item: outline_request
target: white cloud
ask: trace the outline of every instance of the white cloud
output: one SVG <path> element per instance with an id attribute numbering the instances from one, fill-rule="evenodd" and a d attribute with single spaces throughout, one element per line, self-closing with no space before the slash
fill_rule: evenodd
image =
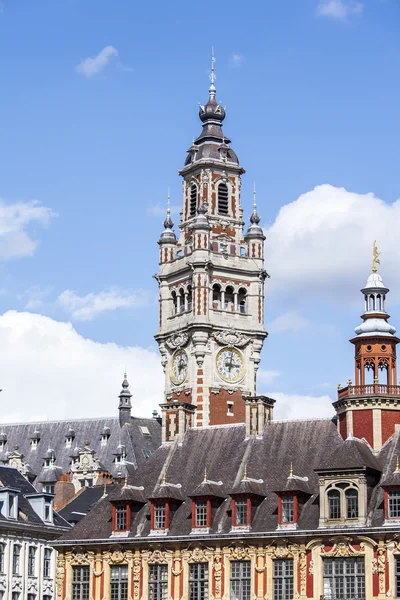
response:
<path id="1" fill-rule="evenodd" d="M 280 376 L 280 372 L 276 370 L 269 370 L 259 369 L 257 373 L 257 380 L 259 384 L 269 384 L 273 381 Z"/>
<path id="2" fill-rule="evenodd" d="M 36 223 L 46 227 L 55 213 L 49 208 L 42 206 L 39 202 L 35 200 L 24 202 L 20 201 L 12 203 L 0 198 L 0 260 L 6 260 L 33 255 L 38 245 L 38 240 L 33 239 L 27 230 L 32 225 Z"/>
<path id="3" fill-rule="evenodd" d="M 148 292 L 140 289 L 132 292 L 128 292 L 117 288 L 112 288 L 96 293 L 90 293 L 84 296 L 80 296 L 75 292 L 71 290 L 66 290 L 59 295 L 58 300 L 64 310 L 69 313 L 72 319 L 83 321 L 90 321 L 102 313 L 112 311 L 121 308 L 131 308 L 129 309 L 139 308 L 147 304 L 150 300 Z"/>
<path id="4" fill-rule="evenodd" d="M 233 53 L 231 57 L 232 64 L 237 67 L 242 65 L 243 63 L 244 65 L 245 60 L 244 56 L 238 53 Z"/>
<path id="5" fill-rule="evenodd" d="M 154 351 L 136 347 L 121 347 L 113 343 L 103 344 L 86 339 L 79 335 L 69 323 L 59 322 L 41 315 L 9 311 L 0 317 L 0 361 L 2 365 L 1 394 L 3 422 L 43 419 L 117 415 L 118 397 L 125 365 L 132 394 L 133 415 L 151 416 L 152 409 L 157 408 L 163 397 L 163 375 L 158 354 Z"/>
<path id="6" fill-rule="evenodd" d="M 364 9 L 364 4 L 356 0 L 320 0 L 317 6 L 317 15 L 344 21 L 353 15 L 358 15 L 362 13 Z"/>
<path id="7" fill-rule="evenodd" d="M 300 330 L 310 327 L 311 324 L 310 321 L 295 312 L 288 312 L 279 316 L 272 321 L 266 325 L 266 330 L 270 333 L 277 333 L 285 331 L 293 331 L 297 332 Z"/>
<path id="8" fill-rule="evenodd" d="M 357 292 L 364 284 L 371 271 L 372 245 L 375 238 L 382 253 L 379 271 L 384 277 L 385 282 L 392 290 L 390 302 L 400 302 L 400 283 L 398 279 L 398 267 L 400 260 L 400 247 L 397 233 L 400 227 L 400 199 L 390 205 L 371 193 L 359 194 L 329 185 L 322 185 L 302 195 L 295 201 L 281 208 L 272 226 L 266 230 L 266 267 L 271 276 L 266 285 L 266 292 L 282 299 L 286 295 L 298 304 L 325 296 L 329 298 L 341 298 L 342 303 L 350 297 L 358 299 Z"/>
<path id="9" fill-rule="evenodd" d="M 149 215 L 154 217 L 161 218 L 165 218 L 167 209 L 166 205 L 161 205 L 161 202 L 156 204 L 148 207 L 147 212 Z M 171 214 L 175 214 L 178 215 L 181 209 L 181 205 L 173 205 L 169 208 L 171 208 Z"/>
<path id="10" fill-rule="evenodd" d="M 27 310 L 37 310 L 43 308 L 46 299 L 52 294 L 53 290 L 52 286 L 47 286 L 43 287 L 38 285 L 33 285 L 27 289 L 24 293 L 17 296 L 17 299 L 25 303 L 23 307 Z"/>
<path id="11" fill-rule="evenodd" d="M 75 67 L 78 72 L 88 78 L 89 78 L 99 73 L 105 69 L 109 62 L 111 58 L 118 55 L 118 51 L 112 46 L 106 46 L 94 57 L 89 57 L 85 59 Z"/>
<path id="12" fill-rule="evenodd" d="M 336 414 L 332 404 L 333 400 L 328 395 L 318 396 L 288 394 L 277 392 L 267 392 L 264 394 L 276 400 L 274 411 L 274 420 L 287 419 L 291 420 L 308 418 L 312 419 L 317 418 L 328 418 L 332 417 Z"/>

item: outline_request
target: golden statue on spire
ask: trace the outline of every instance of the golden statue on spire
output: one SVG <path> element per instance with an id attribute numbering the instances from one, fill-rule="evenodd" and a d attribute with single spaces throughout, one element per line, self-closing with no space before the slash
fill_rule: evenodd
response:
<path id="1" fill-rule="evenodd" d="M 376 239 L 373 244 L 373 250 L 372 269 L 373 273 L 377 273 L 377 269 L 376 265 L 381 263 L 379 257 L 381 253 L 380 251 L 379 253 L 376 243 Z"/>

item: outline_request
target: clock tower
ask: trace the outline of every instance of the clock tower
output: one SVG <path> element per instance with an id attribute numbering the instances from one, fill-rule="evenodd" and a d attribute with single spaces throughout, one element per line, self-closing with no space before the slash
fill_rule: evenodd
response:
<path id="1" fill-rule="evenodd" d="M 203 130 L 190 147 L 182 170 L 183 204 L 180 215 L 179 236 L 175 235 L 169 205 L 163 231 L 159 240 L 159 271 L 156 277 L 159 284 L 159 330 L 155 337 L 159 345 L 165 376 L 165 397 L 162 405 L 164 442 L 181 437 L 186 428 L 222 424 L 243 423 L 253 410 L 262 415 L 262 423 L 271 418 L 273 401 L 256 395 L 256 378 L 262 346 L 267 334 L 264 328 L 264 282 L 267 276 L 264 267 L 264 237 L 257 211 L 255 195 L 250 224 L 245 233 L 240 199 L 241 175 L 245 172 L 222 129 L 222 123 L 225 118 L 225 109 L 216 99 L 213 56 L 208 102 L 198 110 Z"/>

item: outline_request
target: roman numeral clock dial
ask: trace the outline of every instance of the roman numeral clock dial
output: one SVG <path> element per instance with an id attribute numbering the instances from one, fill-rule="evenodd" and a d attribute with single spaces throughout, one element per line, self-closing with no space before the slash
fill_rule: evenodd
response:
<path id="1" fill-rule="evenodd" d="M 216 361 L 217 371 L 221 378 L 227 382 L 232 383 L 239 381 L 243 377 L 245 368 L 244 365 L 244 360 L 240 351 L 232 347 L 223 348 L 217 353 Z"/>
<path id="2" fill-rule="evenodd" d="M 170 372 L 170 378 L 174 384 L 178 385 L 184 382 L 186 378 L 188 369 L 188 357 L 184 349 L 177 349 L 172 358 Z"/>

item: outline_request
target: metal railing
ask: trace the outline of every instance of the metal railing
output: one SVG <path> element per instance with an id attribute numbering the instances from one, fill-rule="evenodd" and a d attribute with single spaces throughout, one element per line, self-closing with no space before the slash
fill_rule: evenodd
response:
<path id="1" fill-rule="evenodd" d="M 345 387 L 338 389 L 338 399 L 360 396 L 382 395 L 391 396 L 393 395 L 396 396 L 400 395 L 400 385 L 389 385 L 374 383 L 375 384 L 361 385 L 349 385 Z"/>

